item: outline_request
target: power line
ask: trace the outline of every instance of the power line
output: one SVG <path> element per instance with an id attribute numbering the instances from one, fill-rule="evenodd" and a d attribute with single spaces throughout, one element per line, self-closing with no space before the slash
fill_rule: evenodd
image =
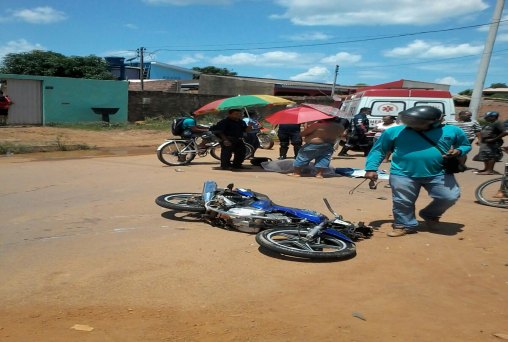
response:
<path id="1" fill-rule="evenodd" d="M 435 59 L 423 61 L 406 63 L 392 64 L 388 64 L 376 66 L 370 66 L 366 68 L 368 69 L 381 68 L 394 67 L 423 64 L 441 62 L 462 59 L 471 58 L 475 58 L 479 56 L 478 54 L 473 54 L 475 55 L 468 55 L 453 57 L 439 59 Z M 502 49 L 496 51 L 496 55 L 502 55 L 506 53 L 499 53 L 504 51 L 508 51 L 508 49 Z M 483 53 L 479 55 L 483 55 Z"/>
<path id="2" fill-rule="evenodd" d="M 309 47 L 333 45 L 352 43 L 365 42 L 379 40 L 398 38 L 412 36 L 435 33 L 447 32 L 468 29 L 491 25 L 491 22 L 486 24 L 480 24 L 457 27 L 445 29 L 421 31 L 408 33 L 403 33 L 391 35 L 377 36 L 366 38 L 345 40 L 341 41 L 306 44 L 287 45 L 264 47 L 240 48 L 194 49 L 182 49 L 160 48 L 151 52 L 155 53 L 159 51 L 182 52 L 207 52 L 230 51 L 243 51 L 279 49 L 294 48 Z M 508 19 L 499 20 L 499 23 L 508 21 Z M 223 44 L 226 45 L 246 45 L 245 43 L 243 44 Z M 261 45 L 265 43 L 257 43 Z"/>

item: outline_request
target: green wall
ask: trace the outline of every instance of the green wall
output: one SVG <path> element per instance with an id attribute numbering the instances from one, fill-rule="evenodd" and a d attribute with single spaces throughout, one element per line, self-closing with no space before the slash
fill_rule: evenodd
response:
<path id="1" fill-rule="evenodd" d="M 118 112 L 110 117 L 110 123 L 123 123 L 127 122 L 128 110 L 128 83 L 124 81 L 110 81 L 64 78 L 59 78 L 53 77 L 43 81 L 42 87 L 43 97 L 43 118 L 45 124 L 52 122 L 80 122 L 101 121 L 102 117 L 92 111 L 91 107 L 112 107 L 119 108 Z"/>
<path id="2" fill-rule="evenodd" d="M 119 108 L 118 112 L 110 117 L 110 123 L 123 123 L 127 122 L 128 116 L 128 81 L 93 80 L 57 77 L 35 76 L 4 74 L 0 74 L 0 79 L 17 79 L 36 80 L 41 81 L 42 95 L 42 102 L 43 124 L 54 123 L 69 123 L 102 121 L 102 116 L 94 113 L 91 108 L 98 107 Z"/>

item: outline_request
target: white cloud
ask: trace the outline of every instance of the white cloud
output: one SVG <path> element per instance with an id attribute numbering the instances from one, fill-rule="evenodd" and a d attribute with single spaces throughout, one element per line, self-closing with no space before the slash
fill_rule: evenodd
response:
<path id="1" fill-rule="evenodd" d="M 293 41 L 322 41 L 327 40 L 333 37 L 333 36 L 325 34 L 326 33 L 316 32 L 306 32 L 308 33 L 303 33 L 295 35 L 289 36 L 287 38 Z"/>
<path id="2" fill-rule="evenodd" d="M 12 11 L 11 15 L 15 18 L 32 24 L 50 24 L 68 19 L 64 12 L 56 10 L 50 7 L 46 6 L 44 7 L 38 7 L 30 9 L 26 9 L 16 10 Z"/>
<path id="3" fill-rule="evenodd" d="M 453 77 L 449 76 L 443 78 L 437 79 L 433 82 L 441 84 L 447 84 L 451 86 L 469 86 L 473 85 L 473 82 L 471 81 L 464 81 L 462 82 L 457 80 Z"/>
<path id="4" fill-rule="evenodd" d="M 287 19 L 295 24 L 311 26 L 324 25 L 340 26 L 353 25 L 395 25 L 399 24 L 414 25 L 419 25 L 443 22 L 450 18 L 459 18 L 485 10 L 488 6 L 486 0 L 452 0 L 442 1 L 400 0 L 391 0 L 388 5 L 386 1 L 378 0 L 357 0 L 353 2 L 332 0 L 276 0 L 277 4 L 285 8 L 285 13 L 271 16 L 276 19 Z"/>
<path id="5" fill-rule="evenodd" d="M 128 23 L 129 24 L 126 24 L 123 26 L 129 29 L 136 30 L 139 28 L 138 26 L 134 24 Z"/>
<path id="6" fill-rule="evenodd" d="M 483 50 L 483 45 L 472 45 L 468 43 L 453 45 L 444 45 L 438 42 L 430 42 L 422 40 L 414 40 L 413 42 L 404 47 L 398 47 L 384 52 L 384 56 L 391 57 L 432 58 L 441 58 L 454 57 L 468 55 L 473 55 L 481 53 Z"/>
<path id="7" fill-rule="evenodd" d="M 142 1 L 150 5 L 170 5 L 181 6 L 202 5 L 225 5 L 233 3 L 233 0 L 144 0 Z"/>
<path id="8" fill-rule="evenodd" d="M 331 74 L 327 68 L 323 67 L 316 66 L 307 70 L 306 72 L 298 74 L 294 76 L 290 77 L 290 80 L 298 81 L 319 82 L 328 82 L 329 77 L 330 79 Z"/>
<path id="9" fill-rule="evenodd" d="M 296 64 L 302 65 L 301 64 L 308 60 L 309 57 L 293 52 L 274 51 L 272 52 L 267 52 L 262 54 L 242 53 L 237 53 L 229 56 L 221 55 L 212 58 L 211 61 L 213 64 L 230 65 L 245 65 L 268 66 L 283 66 L 291 64 L 292 67 Z"/>
<path id="10" fill-rule="evenodd" d="M 200 54 L 195 54 L 191 56 L 184 56 L 182 57 L 178 60 L 173 60 L 168 62 L 168 64 L 177 65 L 187 65 L 197 63 L 203 60 L 204 59 L 204 55 Z"/>
<path id="11" fill-rule="evenodd" d="M 358 62 L 362 59 L 361 55 L 352 54 L 345 52 L 339 52 L 337 54 L 323 58 L 320 62 L 326 64 L 348 65 L 357 63 Z"/>
<path id="12" fill-rule="evenodd" d="M 496 41 L 499 42 L 508 42 L 508 33 L 501 33 L 503 34 L 498 34 L 496 38 Z"/>
<path id="13" fill-rule="evenodd" d="M 17 39 L 19 40 L 11 41 L 7 42 L 6 44 L 0 47 L 0 58 L 2 58 L 6 55 L 10 53 L 17 53 L 28 52 L 34 50 L 45 50 L 47 49 L 43 46 L 39 44 L 33 44 L 24 39 Z"/>

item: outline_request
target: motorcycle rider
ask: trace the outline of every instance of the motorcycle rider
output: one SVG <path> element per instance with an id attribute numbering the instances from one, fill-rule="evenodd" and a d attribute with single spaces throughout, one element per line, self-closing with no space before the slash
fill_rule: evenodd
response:
<path id="1" fill-rule="evenodd" d="M 392 192 L 393 231 L 386 234 L 391 237 L 397 237 L 416 232 L 418 225 L 415 215 L 415 203 L 423 186 L 433 201 L 421 210 L 418 215 L 425 221 L 428 230 L 437 229 L 442 214 L 457 202 L 460 196 L 460 189 L 453 174 L 446 174 L 443 165 L 443 158 L 456 157 L 467 154 L 471 150 L 471 146 L 464 132 L 456 126 L 442 124 L 443 113 L 437 108 L 430 106 L 415 106 L 399 113 L 399 119 L 402 125 L 388 128 L 375 143 L 367 158 L 365 168 L 366 172 L 365 178 L 377 181 L 378 177 L 377 170 L 388 152 L 392 151 L 392 159 L 389 182 Z M 423 135 L 435 142 L 435 146 L 425 139 Z M 447 155 L 442 155 L 441 151 L 447 151 Z"/>

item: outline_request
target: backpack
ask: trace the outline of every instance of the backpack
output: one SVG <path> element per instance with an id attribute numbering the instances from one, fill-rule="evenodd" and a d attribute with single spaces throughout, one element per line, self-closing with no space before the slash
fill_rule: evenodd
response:
<path id="1" fill-rule="evenodd" d="M 183 121 L 189 117 L 178 117 L 180 118 L 175 118 L 172 123 L 171 130 L 173 135 L 182 135 L 184 130 L 183 127 Z"/>

